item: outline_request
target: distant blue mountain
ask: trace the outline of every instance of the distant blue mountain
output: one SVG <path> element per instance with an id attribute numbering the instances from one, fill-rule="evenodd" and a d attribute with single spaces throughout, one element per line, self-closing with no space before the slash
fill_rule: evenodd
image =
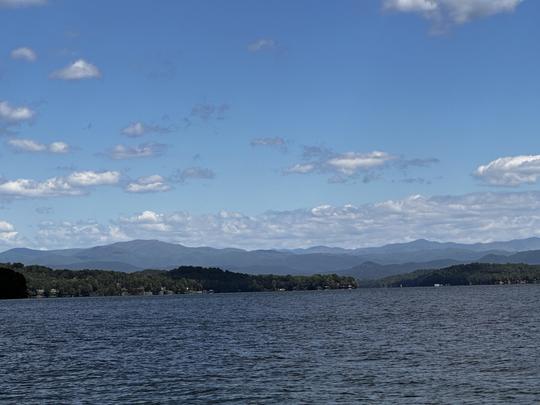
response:
<path id="1" fill-rule="evenodd" d="M 344 274 L 370 274 L 370 278 L 378 272 L 387 273 L 394 268 L 400 268 L 402 272 L 408 269 L 414 270 L 428 266 L 447 266 L 452 264 L 491 260 L 495 262 L 522 261 L 532 264 L 540 261 L 540 252 L 533 252 L 540 249 L 540 238 L 527 239 L 481 244 L 472 244 L 444 243 L 422 240 L 370 248 L 350 249 L 320 246 L 305 249 L 285 250 L 245 250 L 233 248 L 218 249 L 209 247 L 191 247 L 154 240 L 136 240 L 86 248 L 55 250 L 46 251 L 21 248 L 12 249 L 0 254 L 0 262 L 20 262 L 27 265 L 38 264 L 54 268 L 79 269 L 87 268 L 123 271 L 133 271 L 145 269 L 169 269 L 184 265 L 203 266 L 215 266 L 231 270 L 255 274 L 273 273 L 278 274 L 307 274 L 337 272 Z"/>
<path id="2" fill-rule="evenodd" d="M 238 249 L 218 249 L 206 247 L 189 247 L 152 240 L 136 240 L 83 249 L 57 250 L 46 251 L 26 249 L 12 249 L 0 254 L 0 262 L 20 262 L 28 265 L 37 264 L 55 268 L 80 269 L 86 268 L 115 270 L 120 271 L 132 271 L 146 269 L 170 269 L 185 265 L 216 267 L 256 274 L 268 273 L 281 274 L 308 274 L 334 271 L 353 266 L 358 263 L 358 259 L 350 255 L 311 254 L 297 255 L 290 252 L 281 252 L 273 250 L 259 250 L 249 251 Z"/>

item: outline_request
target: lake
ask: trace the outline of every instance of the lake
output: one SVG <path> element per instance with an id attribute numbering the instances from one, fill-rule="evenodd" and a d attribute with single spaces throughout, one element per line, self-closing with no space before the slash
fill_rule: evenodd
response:
<path id="1" fill-rule="evenodd" d="M 337 291 L 219 294 L 147 297 L 82 298 L 0 301 L 0 402 L 5 403 L 239 403 L 379 403 L 444 404 L 448 403 L 527 404 L 540 402 L 540 285 L 368 289 Z"/>

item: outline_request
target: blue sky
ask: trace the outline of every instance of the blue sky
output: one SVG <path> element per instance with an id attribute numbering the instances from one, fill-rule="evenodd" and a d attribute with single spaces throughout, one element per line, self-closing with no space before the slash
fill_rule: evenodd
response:
<path id="1" fill-rule="evenodd" d="M 538 108 L 540 104 L 539 3 L 531 0 L 491 0 L 240 1 L 134 1 L 0 0 L 0 250 L 20 245 L 41 248 L 84 246 L 138 238 L 153 238 L 191 245 L 234 246 L 249 248 L 296 247 L 320 244 L 355 247 L 423 238 L 472 242 L 540 235 L 538 180 L 540 176 Z"/>

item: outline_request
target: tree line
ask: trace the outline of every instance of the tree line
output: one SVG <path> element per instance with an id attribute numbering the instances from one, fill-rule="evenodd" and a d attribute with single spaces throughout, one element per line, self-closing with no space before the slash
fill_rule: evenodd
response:
<path id="1" fill-rule="evenodd" d="M 439 285 L 484 285 L 507 284 L 534 283 L 540 282 L 540 266 L 536 265 L 518 264 L 471 263 L 451 266 L 443 269 L 433 270 L 419 270 L 411 273 L 387 277 L 382 279 L 361 283 L 360 287 L 419 287 Z"/>
<path id="2" fill-rule="evenodd" d="M 26 298 L 28 295 L 26 279 L 23 275 L 9 268 L 0 268 L 0 299 L 11 299 Z"/>
<path id="3" fill-rule="evenodd" d="M 76 297 L 132 295 L 161 295 L 203 292 L 245 292 L 306 290 L 352 288 L 358 287 L 354 277 L 344 277 L 332 274 L 305 276 L 252 275 L 227 271 L 217 268 L 208 268 L 185 266 L 169 271 L 159 270 L 148 270 L 130 273 L 98 270 L 55 270 L 42 266 L 25 266 L 18 263 L 0 265 L 0 275 L 16 274 L 19 280 L 24 282 L 24 287 L 17 287 L 24 289 L 29 297 Z"/>

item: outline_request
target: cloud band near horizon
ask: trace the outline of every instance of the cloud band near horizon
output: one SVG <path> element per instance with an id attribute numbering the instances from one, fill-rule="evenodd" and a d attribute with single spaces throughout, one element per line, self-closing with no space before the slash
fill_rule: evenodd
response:
<path id="1" fill-rule="evenodd" d="M 68 221 L 47 221 L 40 224 L 34 237 L 26 237 L 16 229 L 16 225 L 3 220 L 0 230 L 0 241 L 4 247 L 15 246 L 28 246 L 36 248 L 62 248 L 103 244 L 134 239 L 154 239 L 193 246 L 234 247 L 252 249 L 295 248 L 322 245 L 356 248 L 423 239 L 471 243 L 522 238 L 540 235 L 540 192 L 522 192 L 502 193 L 485 192 L 453 196 L 426 197 L 421 195 L 412 195 L 406 198 L 356 206 L 352 205 L 335 206 L 323 205 L 311 208 L 282 211 L 268 211 L 258 215 L 248 215 L 240 212 L 224 211 L 213 214 L 195 215 L 185 211 L 165 212 L 147 210 L 113 219 L 106 223 L 100 223 L 94 220 Z"/>

